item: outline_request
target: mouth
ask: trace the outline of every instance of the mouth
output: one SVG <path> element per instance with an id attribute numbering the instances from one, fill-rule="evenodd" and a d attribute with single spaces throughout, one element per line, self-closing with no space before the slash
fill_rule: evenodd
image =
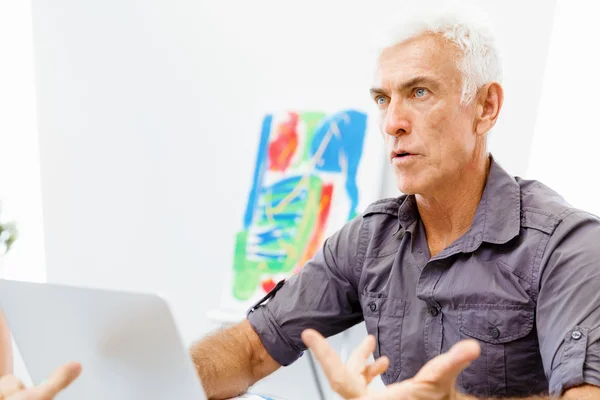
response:
<path id="1" fill-rule="evenodd" d="M 402 151 L 398 152 L 392 152 L 392 158 L 404 158 L 412 156 L 415 156 L 416 154 L 405 151 Z"/>
<path id="2" fill-rule="evenodd" d="M 415 159 L 418 154 L 409 152 L 407 151 L 402 150 L 398 151 L 395 151 L 391 153 L 391 161 L 394 162 L 399 163 L 403 163 L 413 159 Z"/>

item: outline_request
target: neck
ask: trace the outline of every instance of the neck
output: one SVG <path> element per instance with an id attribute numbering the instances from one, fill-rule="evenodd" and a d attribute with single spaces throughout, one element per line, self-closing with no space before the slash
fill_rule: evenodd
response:
<path id="1" fill-rule="evenodd" d="M 430 195 L 416 195 L 417 206 L 425 229 L 431 258 L 447 247 L 469 230 L 473 220 L 484 190 L 490 165 L 489 155 L 486 153 L 476 158 L 463 169 L 457 179 L 450 181 Z"/>

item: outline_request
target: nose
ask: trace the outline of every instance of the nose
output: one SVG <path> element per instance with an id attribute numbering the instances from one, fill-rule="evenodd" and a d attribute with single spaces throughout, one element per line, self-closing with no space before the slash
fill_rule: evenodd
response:
<path id="1" fill-rule="evenodd" d="M 411 125 L 408 111 L 402 101 L 392 101 L 388 107 L 385 114 L 383 124 L 383 132 L 391 136 L 400 136 L 411 132 Z"/>

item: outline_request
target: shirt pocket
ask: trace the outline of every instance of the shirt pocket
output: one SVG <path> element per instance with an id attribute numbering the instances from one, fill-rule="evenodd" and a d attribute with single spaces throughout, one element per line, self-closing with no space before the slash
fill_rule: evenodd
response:
<path id="1" fill-rule="evenodd" d="M 365 323 L 368 334 L 375 336 L 376 340 L 376 348 L 374 354 L 375 359 L 386 355 L 390 361 L 390 365 L 387 371 L 384 372 L 381 377 L 385 384 L 389 384 L 395 382 L 399 375 L 401 370 L 401 349 L 402 327 L 404 316 L 406 300 L 384 297 L 379 293 L 364 292 L 361 296 L 361 301 Z"/>
<path id="2" fill-rule="evenodd" d="M 461 339 L 475 339 L 479 341 L 481 348 L 481 356 L 459 375 L 459 383 L 465 392 L 477 396 L 510 396 L 527 394 L 544 385 L 545 379 L 539 353 L 539 348 L 536 334 L 533 330 L 535 311 L 535 307 L 531 305 L 467 304 L 459 305 L 459 327 Z"/>

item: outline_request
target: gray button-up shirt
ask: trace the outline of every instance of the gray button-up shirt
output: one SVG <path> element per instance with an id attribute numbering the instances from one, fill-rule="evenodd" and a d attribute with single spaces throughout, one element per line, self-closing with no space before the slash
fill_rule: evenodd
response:
<path id="1" fill-rule="evenodd" d="M 458 376 L 457 385 L 463 392 L 479 396 L 520 396 L 549 392 L 556 394 L 571 386 L 583 383 L 600 384 L 600 221 L 597 217 L 572 207 L 553 191 L 539 182 L 512 178 L 492 159 L 488 179 L 470 230 L 450 246 L 434 257 L 430 257 L 424 229 L 413 195 L 378 201 L 327 240 L 323 247 L 305 267 L 282 286 L 268 302 L 250 312 L 248 318 L 270 355 L 282 365 L 289 365 L 306 350 L 299 335 L 306 328 L 313 328 L 328 336 L 336 334 L 364 320 L 368 332 L 377 338 L 375 357 L 385 355 L 390 358 L 390 368 L 382 377 L 386 384 L 410 378 L 430 359 L 446 351 L 459 340 L 470 338 L 479 340 L 482 355 Z"/>

